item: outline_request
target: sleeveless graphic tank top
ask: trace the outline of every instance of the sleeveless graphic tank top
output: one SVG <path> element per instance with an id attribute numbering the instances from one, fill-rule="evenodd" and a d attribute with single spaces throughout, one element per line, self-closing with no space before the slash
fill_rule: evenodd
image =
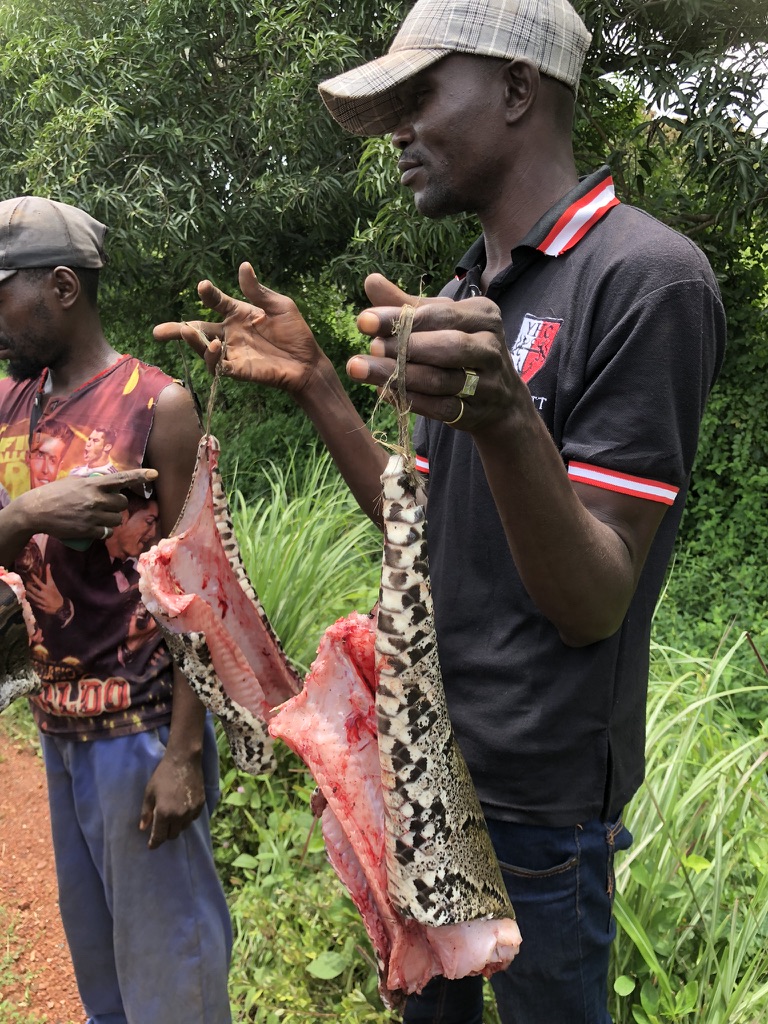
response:
<path id="1" fill-rule="evenodd" d="M 35 535 L 16 560 L 14 568 L 22 576 L 39 628 L 32 645 L 32 659 L 44 687 L 31 701 L 35 721 L 44 732 L 86 740 L 137 733 L 171 721 L 172 664 L 156 625 L 140 601 L 136 565 L 139 555 L 160 537 L 158 501 L 126 491 L 130 501 L 122 522 L 105 541 L 93 541 L 83 551 L 44 534 Z M 67 475 L 109 474 L 142 466 L 158 396 L 173 381 L 165 373 L 128 356 L 124 357 L 66 397 L 45 401 L 47 375 L 36 381 L 0 380 L 0 484 L 13 497 Z"/>

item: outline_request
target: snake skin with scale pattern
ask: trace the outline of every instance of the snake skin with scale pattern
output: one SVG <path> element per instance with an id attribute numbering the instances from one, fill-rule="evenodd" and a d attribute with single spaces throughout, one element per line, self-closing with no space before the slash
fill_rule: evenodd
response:
<path id="1" fill-rule="evenodd" d="M 22 582 L 18 575 L 0 568 L 0 714 L 17 698 L 33 695 L 41 689 L 40 679 L 32 666 L 30 656 L 30 637 L 34 629 L 32 612 L 28 605 L 24 606 L 26 599 Z"/>
<path id="2" fill-rule="evenodd" d="M 377 680 L 376 708 L 386 827 L 387 872 L 390 898 L 399 911 L 425 925 L 436 926 L 480 919 L 515 918 L 469 771 L 455 739 L 448 714 L 437 651 L 425 534 L 426 515 L 415 474 L 400 454 L 391 455 L 382 478 L 385 540 L 376 638 Z"/>

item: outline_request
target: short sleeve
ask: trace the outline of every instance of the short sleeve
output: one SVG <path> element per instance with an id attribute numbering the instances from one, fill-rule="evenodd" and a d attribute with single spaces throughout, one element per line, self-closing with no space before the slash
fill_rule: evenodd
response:
<path id="1" fill-rule="evenodd" d="M 697 448 L 699 429 L 709 391 L 719 371 L 725 345 L 725 317 L 718 293 L 703 280 L 680 280 L 640 296 L 607 329 L 594 331 L 598 339 L 586 362 L 583 392 L 570 413 L 563 429 L 561 451 L 572 479 L 672 504 L 677 490 L 685 485 L 690 473 Z"/>

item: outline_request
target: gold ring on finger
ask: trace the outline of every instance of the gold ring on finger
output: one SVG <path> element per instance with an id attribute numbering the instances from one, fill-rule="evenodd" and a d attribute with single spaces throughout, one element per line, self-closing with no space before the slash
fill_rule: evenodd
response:
<path id="1" fill-rule="evenodd" d="M 461 390 L 457 393 L 457 397 L 462 398 L 474 396 L 479 382 L 479 373 L 473 369 L 464 367 L 465 380 Z"/>
<path id="2" fill-rule="evenodd" d="M 449 421 L 443 421 L 448 425 L 454 425 L 458 423 L 461 419 L 463 415 L 465 407 L 463 400 L 459 397 L 460 406 L 460 410 L 457 416 L 453 419 Z"/>

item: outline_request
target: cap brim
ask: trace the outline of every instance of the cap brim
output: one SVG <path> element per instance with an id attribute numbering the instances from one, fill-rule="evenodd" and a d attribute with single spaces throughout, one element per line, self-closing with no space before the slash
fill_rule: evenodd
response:
<path id="1" fill-rule="evenodd" d="M 323 101 L 334 119 L 346 130 L 355 135 L 375 136 L 389 133 L 397 126 L 403 105 L 396 99 L 395 92 L 398 86 L 451 52 L 443 48 L 395 50 L 350 71 L 323 82 L 318 87 Z"/>
<path id="2" fill-rule="evenodd" d="M 0 283 L 17 273 L 17 269 L 15 268 L 13 269 L 0 269 Z"/>

